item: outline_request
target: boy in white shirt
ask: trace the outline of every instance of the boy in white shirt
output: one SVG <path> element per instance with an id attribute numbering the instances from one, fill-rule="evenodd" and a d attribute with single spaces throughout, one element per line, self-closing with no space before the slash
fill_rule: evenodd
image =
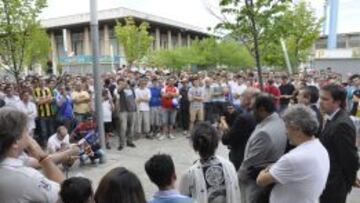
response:
<path id="1" fill-rule="evenodd" d="M 150 127 L 150 109 L 149 102 L 151 97 L 151 93 L 149 88 L 147 88 L 147 80 L 145 79 L 141 79 L 139 84 L 139 88 L 135 89 L 136 101 L 138 108 L 138 127 L 137 132 L 140 133 L 142 132 L 146 134 L 146 138 L 151 138 L 149 137 Z"/>

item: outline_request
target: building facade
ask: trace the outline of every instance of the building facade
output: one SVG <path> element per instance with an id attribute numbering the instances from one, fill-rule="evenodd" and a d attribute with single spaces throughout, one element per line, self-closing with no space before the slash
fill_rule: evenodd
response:
<path id="1" fill-rule="evenodd" d="M 327 49 L 327 44 L 328 36 L 321 36 L 314 46 L 314 54 L 313 58 L 312 67 L 318 70 L 323 70 L 329 67 L 331 67 L 334 71 L 342 74 L 345 80 L 349 75 L 360 72 L 360 32 L 353 32 L 355 33 L 338 34 L 337 39 L 337 49 Z"/>
<path id="2" fill-rule="evenodd" d="M 126 63 L 126 58 L 122 46 L 118 41 L 115 35 L 114 27 L 116 26 L 116 22 L 124 22 L 125 17 L 132 17 L 138 23 L 145 21 L 150 25 L 149 31 L 154 39 L 153 44 L 151 48 L 155 50 L 164 49 L 171 49 L 175 47 L 188 46 L 196 39 L 200 39 L 209 36 L 205 31 L 197 27 L 189 25 L 158 16 L 148 14 L 125 8 L 115 8 L 98 12 L 99 26 L 100 61 L 101 71 L 110 71 Z M 91 72 L 91 61 L 92 55 L 90 31 L 90 13 L 74 15 L 69 16 L 42 20 L 41 24 L 47 31 L 50 37 L 51 43 L 51 56 L 54 68 L 60 67 L 64 70 L 76 73 L 86 73 Z"/>

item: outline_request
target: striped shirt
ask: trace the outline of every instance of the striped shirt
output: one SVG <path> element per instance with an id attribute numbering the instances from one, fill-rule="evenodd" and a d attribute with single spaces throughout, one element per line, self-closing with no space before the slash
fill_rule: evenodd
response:
<path id="1" fill-rule="evenodd" d="M 51 104 L 51 102 L 43 104 L 37 104 L 38 114 L 39 117 L 49 117 L 54 115 Z M 49 96 L 52 97 L 52 93 L 50 89 L 46 87 L 44 88 L 38 88 L 34 89 L 33 93 L 35 101 L 39 101 L 39 100 Z"/>

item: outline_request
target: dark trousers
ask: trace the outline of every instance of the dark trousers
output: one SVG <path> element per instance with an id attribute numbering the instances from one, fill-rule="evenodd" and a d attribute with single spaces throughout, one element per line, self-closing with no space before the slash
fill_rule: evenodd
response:
<path id="1" fill-rule="evenodd" d="M 49 137 L 55 132 L 54 127 L 54 118 L 52 117 L 42 117 L 38 118 L 39 136 L 38 142 L 39 140 L 40 145 L 45 146 Z"/>
<path id="2" fill-rule="evenodd" d="M 210 116 L 209 121 L 212 123 L 218 122 L 220 118 L 221 115 L 224 114 L 226 107 L 227 103 L 225 102 L 211 102 L 211 108 L 209 109 L 210 113 Z"/>
<path id="3" fill-rule="evenodd" d="M 179 127 L 183 129 L 184 130 L 189 130 L 190 118 L 190 104 L 187 102 L 185 103 L 180 104 L 180 108 L 178 113 L 179 119 Z"/>
<path id="4" fill-rule="evenodd" d="M 346 199 L 348 194 L 348 190 L 344 182 L 345 181 L 335 181 L 338 183 L 334 183 L 328 184 L 320 197 L 320 203 L 346 203 Z"/>
<path id="5" fill-rule="evenodd" d="M 212 102 L 207 102 L 205 103 L 204 104 L 204 120 L 207 121 L 211 122 L 210 118 L 211 119 L 212 106 Z"/>

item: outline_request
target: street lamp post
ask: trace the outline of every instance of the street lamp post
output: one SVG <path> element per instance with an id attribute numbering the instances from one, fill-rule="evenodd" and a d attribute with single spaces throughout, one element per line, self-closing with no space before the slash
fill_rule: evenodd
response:
<path id="1" fill-rule="evenodd" d="M 101 100 L 101 94 L 102 90 L 101 85 L 99 69 L 99 34 L 98 27 L 97 4 L 97 0 L 90 0 L 90 16 L 91 20 L 90 24 L 91 30 L 92 52 L 93 75 L 94 79 L 95 101 L 95 105 L 96 117 L 98 132 L 100 136 L 101 142 L 101 146 L 104 150 L 105 146 L 105 137 L 103 121 L 103 116 Z"/>

